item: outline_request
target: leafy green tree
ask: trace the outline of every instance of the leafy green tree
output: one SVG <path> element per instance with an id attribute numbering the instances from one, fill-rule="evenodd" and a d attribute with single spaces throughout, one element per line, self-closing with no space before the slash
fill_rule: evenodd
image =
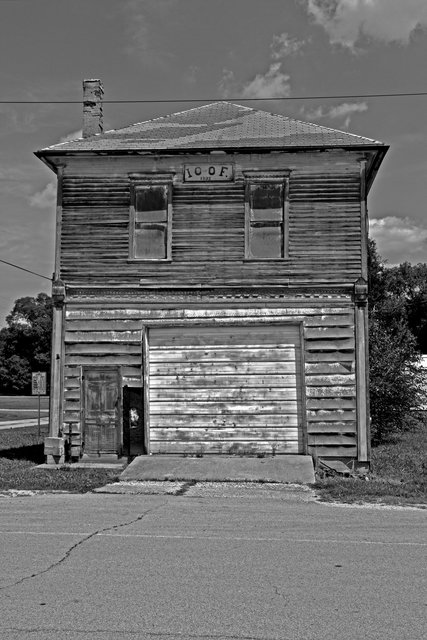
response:
<path id="1" fill-rule="evenodd" d="M 48 373 L 50 369 L 50 362 L 52 319 L 52 300 L 46 293 L 40 293 L 35 297 L 25 297 L 17 299 L 11 312 L 6 318 L 7 326 L 0 330 L 0 394 L 31 394 L 31 372 L 36 371 L 44 371 Z"/>
<path id="2" fill-rule="evenodd" d="M 420 367 L 420 356 L 416 337 L 411 332 L 408 319 L 410 310 L 410 306 L 405 290 L 405 280 L 408 276 L 408 269 L 392 269 L 387 267 L 378 253 L 374 241 L 369 242 L 369 334 L 370 356 L 370 400 L 372 441 L 374 445 L 383 442 L 392 435 L 406 428 L 410 411 L 419 408 L 425 401 L 425 376 Z"/>
<path id="3" fill-rule="evenodd" d="M 409 328 L 416 339 L 419 350 L 423 353 L 427 353 L 427 264 L 422 263 L 415 265 L 406 262 L 388 269 L 389 288 L 393 295 L 401 298 L 406 310 L 406 317 Z"/>

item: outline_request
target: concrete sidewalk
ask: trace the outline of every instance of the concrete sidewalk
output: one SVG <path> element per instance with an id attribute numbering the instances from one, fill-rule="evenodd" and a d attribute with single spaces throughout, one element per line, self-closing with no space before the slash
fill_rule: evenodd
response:
<path id="1" fill-rule="evenodd" d="M 158 481 L 173 480 L 212 482 L 234 481 L 295 483 L 306 484 L 315 482 L 313 463 L 311 456 L 303 455 L 287 455 L 263 458 L 227 456 L 207 456 L 200 458 L 166 455 L 156 456 L 139 456 L 120 474 L 120 480 Z"/>

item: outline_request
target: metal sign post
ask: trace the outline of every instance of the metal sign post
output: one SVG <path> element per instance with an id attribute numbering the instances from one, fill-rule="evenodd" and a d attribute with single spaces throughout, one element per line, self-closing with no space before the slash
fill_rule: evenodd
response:
<path id="1" fill-rule="evenodd" d="M 40 438 L 41 425 L 40 424 L 41 403 L 40 398 L 41 395 L 46 395 L 46 372 L 32 372 L 32 395 L 38 395 L 38 438 Z"/>

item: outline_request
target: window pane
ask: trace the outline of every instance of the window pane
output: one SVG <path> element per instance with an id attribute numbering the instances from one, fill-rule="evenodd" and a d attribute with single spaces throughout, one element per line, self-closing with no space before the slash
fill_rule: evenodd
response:
<path id="1" fill-rule="evenodd" d="M 153 222 L 167 222 L 167 210 L 156 210 L 154 211 L 135 211 L 135 219 L 136 223 Z"/>
<path id="2" fill-rule="evenodd" d="M 273 221 L 282 222 L 283 218 L 283 208 L 277 209 L 252 209 L 250 213 L 252 221 Z"/>
<path id="3" fill-rule="evenodd" d="M 261 209 L 274 209 L 272 210 L 282 209 L 283 205 L 283 184 L 273 184 L 252 184 L 250 190 L 250 205 L 252 210 Z"/>
<path id="4" fill-rule="evenodd" d="M 282 226 L 280 226 L 250 226 L 250 256 L 256 258 L 283 258 Z"/>
<path id="5" fill-rule="evenodd" d="M 167 197 L 166 188 L 163 186 L 155 186 L 151 187 L 137 187 L 135 195 L 135 210 L 139 212 L 147 211 L 147 212 L 163 210 L 167 210 Z"/>
<path id="6" fill-rule="evenodd" d="M 156 225 L 139 225 L 139 228 L 135 229 L 134 236 L 134 258 L 151 259 L 165 259 L 167 256 L 167 229 L 165 225 Z"/>

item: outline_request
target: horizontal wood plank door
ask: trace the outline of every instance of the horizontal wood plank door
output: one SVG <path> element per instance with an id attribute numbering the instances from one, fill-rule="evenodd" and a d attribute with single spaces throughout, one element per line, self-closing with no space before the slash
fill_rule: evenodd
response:
<path id="1" fill-rule="evenodd" d="M 84 431 L 84 452 L 90 455 L 119 454 L 121 446 L 121 387 L 119 370 L 115 368 L 89 368 L 83 370 L 84 394 L 83 419 Z"/>
<path id="2" fill-rule="evenodd" d="M 150 453 L 268 454 L 303 453 L 301 354 L 300 333 L 298 325 L 271 325 L 273 326 L 157 328 L 149 330 L 149 397 Z"/>

